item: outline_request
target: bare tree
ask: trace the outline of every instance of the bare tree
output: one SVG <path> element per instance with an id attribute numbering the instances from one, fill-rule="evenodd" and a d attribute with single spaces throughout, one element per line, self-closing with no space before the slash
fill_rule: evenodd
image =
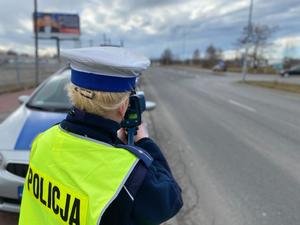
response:
<path id="1" fill-rule="evenodd" d="M 222 59 L 223 59 L 223 50 L 220 48 L 218 48 L 217 51 L 217 59 L 218 61 Z"/>
<path id="2" fill-rule="evenodd" d="M 216 58 L 217 52 L 217 50 L 212 44 L 208 46 L 205 52 L 205 59 L 208 60 L 214 60 Z"/>
<path id="3" fill-rule="evenodd" d="M 249 56 L 252 62 L 253 67 L 255 67 L 259 66 L 261 62 L 265 61 L 264 52 L 267 47 L 271 45 L 269 41 L 274 32 L 278 30 L 278 26 L 272 27 L 268 25 L 260 24 L 253 24 L 249 33 L 249 28 L 248 26 L 244 27 L 241 35 L 238 39 L 237 41 L 237 45 L 240 49 L 241 48 L 245 46 L 245 44 L 249 44 L 250 46 L 249 52 Z"/>
<path id="4" fill-rule="evenodd" d="M 204 66 L 206 67 L 210 67 L 218 63 L 219 60 L 222 59 L 222 49 L 218 48 L 217 49 L 214 45 L 210 44 L 207 48 L 205 52 L 205 59 Z"/>
<path id="5" fill-rule="evenodd" d="M 161 56 L 160 63 L 164 65 L 168 65 L 173 63 L 173 56 L 172 51 L 168 48 L 169 49 L 165 49 Z"/>
<path id="6" fill-rule="evenodd" d="M 6 53 L 6 55 L 11 56 L 17 56 L 18 55 L 17 52 L 16 52 L 12 50 L 8 50 Z"/>
<path id="7" fill-rule="evenodd" d="M 285 46 L 283 53 L 284 57 L 282 63 L 283 61 L 283 68 L 287 69 L 300 63 L 300 60 L 296 58 L 297 50 L 296 43 L 292 42 L 293 41 L 288 41 Z"/>
<path id="8" fill-rule="evenodd" d="M 200 53 L 199 49 L 196 49 L 193 54 L 193 64 L 197 64 L 196 65 L 200 64 Z"/>
<path id="9" fill-rule="evenodd" d="M 284 57 L 283 60 L 283 67 L 284 69 L 288 69 L 292 67 L 300 64 L 300 59 L 287 57 Z"/>

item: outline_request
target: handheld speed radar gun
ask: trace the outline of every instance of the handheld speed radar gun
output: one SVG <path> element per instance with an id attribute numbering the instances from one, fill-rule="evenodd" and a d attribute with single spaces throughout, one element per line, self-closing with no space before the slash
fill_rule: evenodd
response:
<path id="1" fill-rule="evenodd" d="M 135 136 L 138 128 L 138 127 L 142 122 L 142 113 L 145 111 L 146 107 L 144 94 L 138 94 L 134 93 L 130 96 L 129 101 L 129 106 L 125 114 L 124 120 L 121 122 L 121 126 L 126 129 L 128 138 L 128 144 L 130 145 L 134 145 L 134 134 Z"/>

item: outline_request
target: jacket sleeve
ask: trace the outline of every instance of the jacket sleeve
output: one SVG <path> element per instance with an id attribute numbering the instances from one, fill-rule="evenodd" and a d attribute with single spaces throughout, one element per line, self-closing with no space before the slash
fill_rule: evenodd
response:
<path id="1" fill-rule="evenodd" d="M 157 145 L 149 138 L 144 138 L 136 143 L 137 146 L 142 148 L 148 152 L 154 159 L 152 165 L 148 169 L 145 179 L 136 195 L 133 208 L 133 220 L 138 224 L 152 225 L 159 224 L 169 219 L 175 215 L 180 209 L 183 205 L 181 194 L 181 189 L 174 178 L 167 162 L 161 151 Z"/>

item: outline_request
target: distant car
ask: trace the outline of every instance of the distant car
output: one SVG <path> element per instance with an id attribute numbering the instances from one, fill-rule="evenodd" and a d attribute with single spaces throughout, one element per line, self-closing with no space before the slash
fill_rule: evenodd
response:
<path id="1" fill-rule="evenodd" d="M 31 144 L 34 138 L 40 133 L 46 130 L 55 124 L 61 122 L 66 116 L 66 114 L 72 107 L 67 95 L 66 86 L 70 81 L 71 73 L 69 68 L 63 68 L 44 82 L 37 88 L 31 96 L 20 96 L 19 101 L 23 104 L 0 124 L 0 210 L 11 212 L 18 212 L 23 188 L 23 184 L 27 173 Z M 152 110 L 157 106 L 154 102 L 146 101 L 146 110 Z"/>
<path id="2" fill-rule="evenodd" d="M 220 61 L 219 63 L 214 66 L 213 65 L 212 71 L 215 71 L 218 72 L 216 71 L 225 72 L 227 69 L 224 61 Z"/>
<path id="3" fill-rule="evenodd" d="M 280 74 L 282 77 L 287 77 L 291 75 L 300 75 L 300 65 L 297 65 L 290 68 L 291 69 L 283 70 L 281 71 Z"/>

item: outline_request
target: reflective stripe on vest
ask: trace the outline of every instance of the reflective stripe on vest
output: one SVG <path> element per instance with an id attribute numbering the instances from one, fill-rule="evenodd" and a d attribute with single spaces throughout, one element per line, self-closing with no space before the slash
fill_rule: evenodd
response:
<path id="1" fill-rule="evenodd" d="M 113 147 L 91 139 L 85 139 L 84 137 L 71 135 L 57 126 L 54 126 L 37 137 L 33 143 L 30 158 L 30 164 L 24 185 L 19 222 L 19 225 L 46 225 L 50 224 L 75 225 L 94 225 L 99 224 L 102 216 L 107 208 L 117 196 L 137 163 L 139 159 L 127 150 Z"/>

